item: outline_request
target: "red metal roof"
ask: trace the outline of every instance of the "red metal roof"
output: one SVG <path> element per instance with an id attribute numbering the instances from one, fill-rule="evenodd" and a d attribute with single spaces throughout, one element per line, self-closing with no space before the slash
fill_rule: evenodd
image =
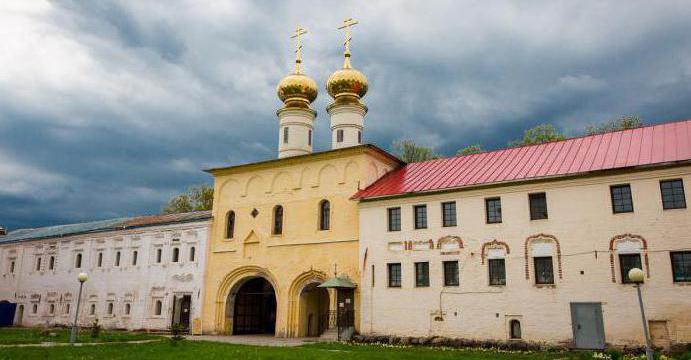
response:
<path id="1" fill-rule="evenodd" d="M 569 175 L 596 171 L 691 160 L 691 119 L 602 134 L 573 138 L 561 141 L 434 160 L 409 164 L 383 177 L 370 186 L 354 195 L 355 199 L 364 199 L 440 190 L 468 186 Z"/>

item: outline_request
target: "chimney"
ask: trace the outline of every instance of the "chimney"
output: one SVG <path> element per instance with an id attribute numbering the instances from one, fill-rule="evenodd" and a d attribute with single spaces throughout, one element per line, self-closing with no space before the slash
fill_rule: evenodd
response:
<path id="1" fill-rule="evenodd" d="M 0 236 L 3 236 L 7 234 L 7 230 L 4 226 L 0 225 Z"/>

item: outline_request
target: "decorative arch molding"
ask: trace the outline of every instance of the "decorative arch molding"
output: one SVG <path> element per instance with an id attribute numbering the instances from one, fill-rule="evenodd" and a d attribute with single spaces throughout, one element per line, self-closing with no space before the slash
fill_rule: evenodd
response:
<path id="1" fill-rule="evenodd" d="M 239 187 L 240 185 L 238 181 L 232 178 L 230 178 L 221 183 L 218 187 L 218 191 L 214 196 L 222 197 L 224 198 L 228 198 L 228 196 L 223 193 L 226 187 L 227 186 L 231 184 L 235 184 L 236 188 L 238 189 L 237 193 L 239 194 Z"/>
<path id="2" fill-rule="evenodd" d="M 499 241 L 495 239 L 489 242 L 485 242 L 482 246 L 481 251 L 481 264 L 484 264 L 487 254 L 487 250 L 494 248 L 498 248 L 503 247 L 506 251 L 506 255 L 510 254 L 510 249 L 509 245 L 505 242 Z"/>
<path id="3" fill-rule="evenodd" d="M 266 184 L 264 178 L 260 175 L 255 175 L 250 178 L 249 178 L 245 184 L 244 190 L 241 196 L 244 197 L 248 196 L 250 189 L 250 188 L 255 186 L 259 188 L 261 194 L 267 192 Z"/>
<path id="4" fill-rule="evenodd" d="M 647 240 L 643 237 L 639 235 L 629 234 L 631 233 L 626 233 L 617 235 L 611 238 L 609 242 L 610 261 L 611 277 L 611 282 L 616 283 L 615 257 L 615 253 L 617 248 L 617 243 L 625 241 L 639 241 L 641 245 L 640 247 L 643 258 L 646 275 L 647 278 L 650 278 L 650 274 L 648 254 L 647 250 L 648 250 Z"/>
<path id="5" fill-rule="evenodd" d="M 288 298 L 289 302 L 288 306 L 287 323 L 287 337 L 297 337 L 299 330 L 300 306 L 300 295 L 305 287 L 313 283 L 323 283 L 327 278 L 327 274 L 321 271 L 310 269 L 310 270 L 302 273 L 295 278 L 288 289 Z"/>
<path id="6" fill-rule="evenodd" d="M 289 173 L 285 171 L 281 171 L 273 176 L 270 187 L 269 192 L 274 193 L 284 190 L 284 189 L 276 187 L 283 185 L 286 185 L 285 190 L 292 190 L 298 187 L 298 185 L 295 181 L 293 176 Z"/>
<path id="7" fill-rule="evenodd" d="M 561 255 L 561 249 L 560 244 L 558 240 L 555 236 L 548 234 L 541 233 L 527 237 L 524 243 L 524 251 L 525 271 L 525 275 L 526 279 L 530 279 L 530 267 L 529 263 L 530 253 L 530 245 L 533 241 L 540 240 L 546 240 L 553 241 L 556 246 L 556 256 L 557 260 L 559 280 L 563 278 L 562 264 Z"/>
<path id="8" fill-rule="evenodd" d="M 358 182 L 360 177 L 360 167 L 357 162 L 353 161 L 355 160 L 351 160 L 345 165 L 343 174 L 341 179 L 341 183 L 347 183 L 349 179 L 353 179 L 355 181 L 353 182 Z"/>
<path id="9" fill-rule="evenodd" d="M 324 183 L 325 179 L 324 180 L 325 175 L 330 175 L 332 176 L 334 181 L 337 182 L 341 180 L 338 177 L 339 172 L 337 168 L 337 167 L 332 164 L 327 164 L 323 166 L 322 166 L 318 172 L 317 181 L 317 186 L 321 186 L 325 184 Z"/>
<path id="10" fill-rule="evenodd" d="M 246 280 L 259 277 L 263 278 L 271 284 L 274 290 L 277 302 L 278 303 L 281 296 L 279 287 L 276 278 L 268 269 L 257 266 L 250 265 L 237 268 L 226 274 L 219 284 L 216 295 L 215 327 L 218 333 L 223 333 L 226 326 L 226 319 L 227 301 L 229 296 L 233 290 L 237 290 Z M 281 308 L 278 306 L 277 311 Z M 277 318 L 279 317 L 277 313 Z"/>
<path id="11" fill-rule="evenodd" d="M 444 245 L 449 244 L 454 245 L 452 244 L 457 244 L 457 248 L 449 249 L 452 250 L 460 249 L 464 248 L 464 246 L 462 238 L 458 236 L 453 236 L 450 235 L 439 238 L 437 241 L 437 249 L 443 249 Z M 431 246 L 432 250 L 434 247 L 433 243 L 432 242 Z"/>

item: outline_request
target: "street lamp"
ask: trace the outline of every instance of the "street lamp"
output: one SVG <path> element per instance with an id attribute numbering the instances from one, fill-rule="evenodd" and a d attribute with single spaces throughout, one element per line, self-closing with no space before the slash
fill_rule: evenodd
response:
<path id="1" fill-rule="evenodd" d="M 77 278 L 80 284 L 75 315 L 73 326 L 71 330 L 70 343 L 73 344 L 76 342 L 77 334 L 77 328 L 78 324 L 77 324 L 79 312 L 81 297 L 83 285 L 85 281 L 87 281 L 88 277 L 86 273 L 83 272 L 79 273 Z"/>
<path id="2" fill-rule="evenodd" d="M 638 297 L 644 332 L 646 343 L 645 351 L 647 360 L 653 360 L 653 351 L 651 345 L 651 341 L 648 330 L 648 326 L 645 314 L 641 292 L 641 285 L 644 281 L 645 274 L 641 269 L 637 268 L 632 268 L 628 273 L 628 277 L 630 281 L 634 283 L 634 287 L 637 289 L 637 293 Z"/>

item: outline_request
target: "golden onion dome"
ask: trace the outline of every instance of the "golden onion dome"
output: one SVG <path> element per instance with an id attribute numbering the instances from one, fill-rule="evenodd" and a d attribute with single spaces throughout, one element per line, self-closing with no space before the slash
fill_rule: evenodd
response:
<path id="1" fill-rule="evenodd" d="M 280 81 L 277 87 L 277 95 L 281 101 L 288 105 L 289 102 L 301 102 L 309 104 L 316 99 L 318 92 L 318 87 L 315 81 L 311 78 L 301 73 L 294 73 L 287 76 Z"/>
<path id="2" fill-rule="evenodd" d="M 345 67 L 333 73 L 328 79 L 326 84 L 326 88 L 330 96 L 335 99 L 342 95 L 357 95 L 358 99 L 364 97 L 368 89 L 368 79 L 364 74 L 357 70 L 350 67 Z"/>

